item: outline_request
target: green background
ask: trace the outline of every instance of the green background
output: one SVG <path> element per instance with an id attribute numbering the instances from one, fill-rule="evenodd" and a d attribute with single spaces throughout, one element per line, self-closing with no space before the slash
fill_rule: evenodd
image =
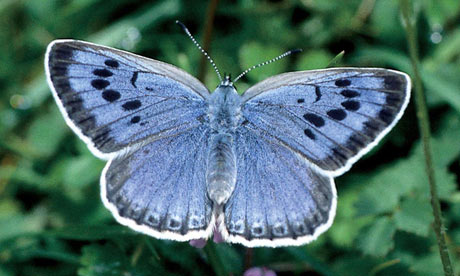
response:
<path id="1" fill-rule="evenodd" d="M 401 121 L 376 148 L 364 157 L 346 174 L 336 179 L 339 198 L 336 218 L 331 228 L 316 241 L 301 247 L 247 249 L 239 245 L 208 243 L 204 249 L 197 249 L 186 243 L 157 240 L 134 232 L 116 223 L 99 198 L 99 175 L 105 163 L 91 155 L 86 146 L 65 124 L 46 83 L 43 62 L 46 45 L 56 38 L 75 38 L 123 49 L 173 64 L 196 76 L 202 55 L 174 22 L 178 18 L 187 25 L 199 41 L 203 40 L 208 4 L 203 1 L 113 1 L 91 0 L 68 1 L 0 0 L 0 276 L 19 275 L 216 275 L 241 275 L 248 267 L 265 266 L 281 275 L 441 275 L 442 268 L 433 228 L 429 191 L 414 104 L 410 103 Z M 221 71 L 235 76 L 248 67 L 294 48 L 303 48 L 303 52 L 253 71 L 236 84 L 240 92 L 266 77 L 283 72 L 340 66 L 359 66 L 392 68 L 412 74 L 407 48 L 407 43 L 398 0 L 349 0 L 255 1 L 220 1 L 216 10 L 210 52 Z M 460 2 L 456 0 L 413 0 L 417 25 L 421 75 L 430 113 L 435 171 L 447 235 L 447 243 L 453 263 L 458 262 L 460 251 L 460 198 L 459 187 L 460 163 Z M 212 91 L 218 83 L 217 76 L 207 63 L 205 83 Z"/>

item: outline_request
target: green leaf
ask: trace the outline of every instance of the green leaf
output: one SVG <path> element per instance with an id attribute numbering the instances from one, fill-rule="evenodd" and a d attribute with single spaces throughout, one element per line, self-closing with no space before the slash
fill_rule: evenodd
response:
<path id="1" fill-rule="evenodd" d="M 10 239 L 19 237 L 23 235 L 28 235 L 32 234 L 37 233 L 45 227 L 46 219 L 46 213 L 45 209 L 41 208 L 37 208 L 31 212 L 27 214 L 16 213 L 13 206 L 7 206 L 3 205 L 2 207 L 8 209 L 11 213 L 7 216 L 3 215 L 0 219 L 0 242 Z"/>
<path id="2" fill-rule="evenodd" d="M 365 216 L 356 217 L 357 210 L 354 206 L 359 198 L 358 197 L 360 188 L 354 185 L 354 189 L 341 190 L 338 201 L 336 217 L 335 216 L 333 226 L 328 230 L 327 234 L 338 247 L 346 248 L 351 247 L 354 241 L 360 233 L 360 229 L 369 224 L 372 218 Z M 363 179 L 361 175 L 356 174 L 348 176 L 346 176 L 346 183 L 362 183 Z M 353 220 L 353 224 L 349 222 Z"/>
<path id="3" fill-rule="evenodd" d="M 357 215 L 381 214 L 387 212 L 393 212 L 398 206 L 401 198 L 413 192 L 418 193 L 422 195 L 422 200 L 429 201 L 429 188 L 426 176 L 424 159 L 421 144 L 417 143 L 414 147 L 409 158 L 397 161 L 376 171 L 366 180 L 364 180 L 366 184 L 360 195 L 358 200 L 355 205 L 358 210 Z M 432 139 L 432 144 L 434 155 L 434 163 L 439 195 L 444 199 L 448 199 L 456 188 L 455 175 L 448 171 L 448 167 L 453 160 L 460 154 L 460 147 L 452 147 L 452 145 L 458 143 L 458 129 L 460 129 L 460 120 L 456 114 L 452 112 L 446 115 L 439 125 L 439 134 Z"/>
<path id="4" fill-rule="evenodd" d="M 87 225 L 73 225 L 60 229 L 47 231 L 43 232 L 44 236 L 56 237 L 65 239 L 89 241 L 98 240 L 118 238 L 122 238 L 128 236 L 133 236 L 138 234 L 130 229 L 124 226 L 118 225 L 103 225 L 99 226 Z"/>
<path id="5" fill-rule="evenodd" d="M 393 221 L 389 217 L 384 216 L 379 218 L 366 229 L 363 230 L 359 237 L 357 241 L 357 247 L 365 254 L 376 256 L 384 256 L 394 247 L 394 243 L 393 236 L 396 231 L 396 227 Z"/>
<path id="6" fill-rule="evenodd" d="M 111 244 L 100 245 L 96 244 L 92 244 L 84 247 L 82 251 L 82 255 L 80 261 L 82 267 L 78 271 L 78 276 L 116 276 L 120 275 L 141 276 L 151 275 L 152 272 L 146 267 L 139 265 L 135 267 L 131 266 L 129 259 L 123 251 Z"/>
<path id="7" fill-rule="evenodd" d="M 300 59 L 297 64 L 295 69 L 300 71 L 303 70 L 319 69 L 323 69 L 327 67 L 330 62 L 333 58 L 331 54 L 324 50 L 311 50 L 297 55 L 301 55 Z"/>
<path id="8" fill-rule="evenodd" d="M 63 171 L 64 175 L 62 177 L 64 188 L 67 195 L 71 198 L 75 200 L 83 200 L 85 189 L 83 189 L 91 184 L 97 185 L 104 165 L 104 163 L 92 156 L 88 155 L 83 155 L 81 156 L 67 159 L 65 168 Z"/>
<path id="9" fill-rule="evenodd" d="M 433 219 L 431 208 L 429 201 L 416 198 L 408 198 L 402 202 L 400 209 L 395 213 L 394 218 L 396 225 L 398 229 L 419 235 L 427 237 L 430 230 L 431 223 Z"/>
<path id="10" fill-rule="evenodd" d="M 33 149 L 33 153 L 41 157 L 47 157 L 53 154 L 57 149 L 62 139 L 68 130 L 68 128 L 65 124 L 58 111 L 55 106 L 52 113 L 45 114 L 34 121 L 30 127 L 28 133 L 27 139 Z"/>
<path id="11" fill-rule="evenodd" d="M 410 267 L 413 272 L 418 276 L 426 276 L 439 275 L 443 275 L 443 273 L 441 261 L 438 251 L 437 251 L 430 254 L 429 255 L 420 257 L 414 260 L 414 264 Z"/>
<path id="12" fill-rule="evenodd" d="M 239 53 L 239 58 L 242 68 L 246 69 L 266 61 L 279 55 L 283 53 L 283 49 L 280 47 L 272 45 L 267 45 L 256 42 L 252 42 L 242 46 Z M 260 81 L 271 76 L 284 72 L 286 68 L 287 64 L 287 59 L 282 59 L 267 65 L 255 69 L 246 75 L 249 78 L 255 81 Z"/>

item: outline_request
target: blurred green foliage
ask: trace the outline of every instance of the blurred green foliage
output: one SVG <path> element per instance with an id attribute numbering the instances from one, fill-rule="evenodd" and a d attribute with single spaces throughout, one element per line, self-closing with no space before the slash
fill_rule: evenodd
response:
<path id="1" fill-rule="evenodd" d="M 396 127 L 379 146 L 355 165 L 351 171 L 336 180 L 339 196 L 337 216 L 331 229 L 314 242 L 306 246 L 274 249 L 258 248 L 250 252 L 238 245 L 209 244 L 203 249 L 196 249 L 188 244 L 158 240 L 138 234 L 115 223 L 110 213 L 103 206 L 99 197 L 98 179 L 104 163 L 96 159 L 64 123 L 45 81 L 43 58 L 47 44 L 55 38 L 75 38 L 120 48 L 176 65 L 195 75 L 201 54 L 173 21 L 180 18 L 201 41 L 208 3 L 199 1 L 57 0 L 1 0 L 0 8 L 0 276 L 21 275 L 213 275 L 217 273 L 240 275 L 250 266 L 267 266 L 280 275 L 442 275 L 442 269 L 433 229 L 429 191 L 414 109 L 412 103 Z M 240 91 L 269 76 L 283 72 L 327 67 L 337 54 L 346 51 L 332 62 L 334 66 L 361 66 L 395 68 L 412 74 L 397 0 L 317 0 L 247 1 L 220 1 L 217 9 L 210 52 L 221 70 L 235 76 L 248 67 L 294 48 L 303 48 L 303 52 L 251 72 L 236 85 Z M 459 274 L 460 236 L 460 196 L 459 187 L 460 165 L 460 2 L 456 0 L 414 0 L 418 30 L 421 69 L 432 121 L 434 162 L 450 252 Z M 219 81 L 209 65 L 205 83 L 212 90 Z"/>

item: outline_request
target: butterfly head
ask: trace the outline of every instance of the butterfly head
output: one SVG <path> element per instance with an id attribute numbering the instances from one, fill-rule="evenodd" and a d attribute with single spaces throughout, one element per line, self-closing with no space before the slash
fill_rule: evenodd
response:
<path id="1" fill-rule="evenodd" d="M 225 74 L 225 76 L 223 80 L 221 82 L 218 87 L 233 86 L 233 82 L 231 80 L 231 75 L 229 75 Z"/>

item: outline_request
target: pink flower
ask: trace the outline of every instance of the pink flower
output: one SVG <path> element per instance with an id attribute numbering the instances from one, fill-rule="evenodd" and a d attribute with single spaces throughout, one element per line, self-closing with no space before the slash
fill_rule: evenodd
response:
<path id="1" fill-rule="evenodd" d="M 245 271 L 243 275 L 246 276 L 276 276 L 276 273 L 272 270 L 269 269 L 265 267 L 253 267 Z"/>
<path id="2" fill-rule="evenodd" d="M 193 239 L 195 240 L 190 240 L 189 244 L 194 247 L 199 248 L 203 248 L 206 244 L 207 240 L 205 239 Z"/>

